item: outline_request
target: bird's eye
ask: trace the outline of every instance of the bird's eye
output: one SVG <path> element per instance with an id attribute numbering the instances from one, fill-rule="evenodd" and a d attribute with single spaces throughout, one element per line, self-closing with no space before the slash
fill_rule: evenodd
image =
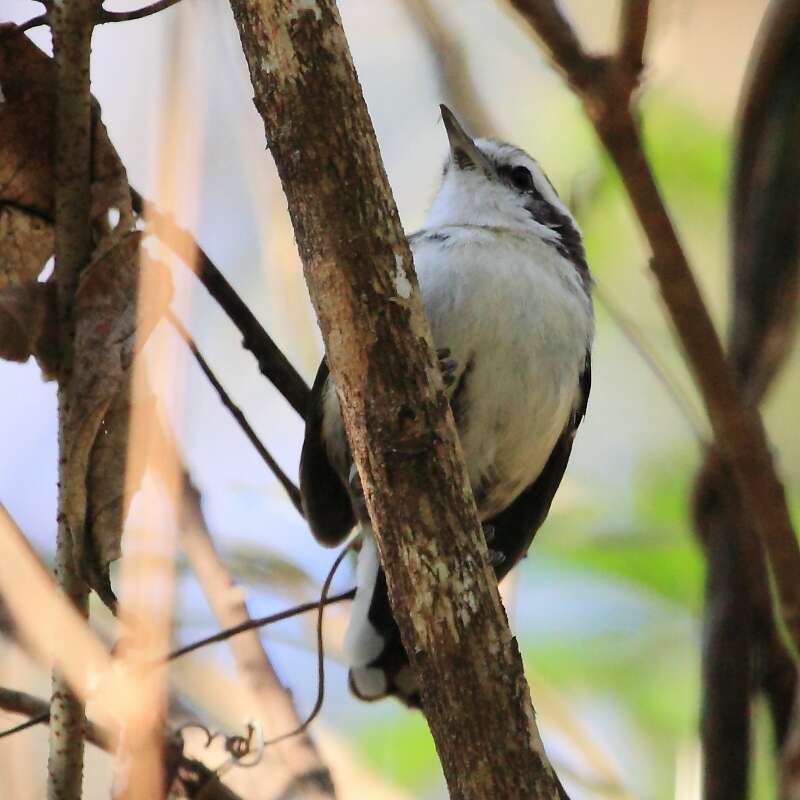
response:
<path id="1" fill-rule="evenodd" d="M 531 191 L 534 187 L 533 178 L 531 172 L 525 166 L 517 166 L 512 168 L 510 175 L 511 182 L 514 187 L 522 191 Z"/>

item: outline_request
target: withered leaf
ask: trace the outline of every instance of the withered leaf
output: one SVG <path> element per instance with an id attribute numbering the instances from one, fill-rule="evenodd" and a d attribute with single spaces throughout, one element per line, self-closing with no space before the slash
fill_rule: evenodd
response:
<path id="1" fill-rule="evenodd" d="M 0 358 L 24 363 L 31 355 L 36 356 L 46 377 L 52 376 L 58 365 L 58 347 L 55 285 L 32 280 L 23 284 L 0 287 Z"/>
<path id="2" fill-rule="evenodd" d="M 18 284 L 37 278 L 53 252 L 54 238 L 52 225 L 46 220 L 24 210 L 8 205 L 3 205 L 0 200 L 0 287 L 12 284 Z"/>
<path id="3" fill-rule="evenodd" d="M 0 204 L 9 204 L 50 220 L 54 218 L 53 169 L 52 161 L 55 99 L 54 62 L 12 24 L 0 24 L 0 81 L 4 99 L 0 106 Z M 108 211 L 114 207 L 120 215 L 115 227 L 117 238 L 133 228 L 133 213 L 125 168 L 109 139 L 107 131 L 101 120 L 99 104 L 92 100 L 93 127 L 92 148 L 92 216 L 102 234 L 107 227 L 105 223 Z M 99 235 L 100 252 L 108 249 Z"/>
<path id="4" fill-rule="evenodd" d="M 115 604 L 108 573 L 109 562 L 119 557 L 121 530 L 124 513 L 125 467 L 131 397 L 130 370 L 137 347 L 145 341 L 170 300 L 171 288 L 168 270 L 156 262 L 149 262 L 148 269 L 159 270 L 158 283 L 162 292 L 142 319 L 137 316 L 140 232 L 131 232 L 88 267 L 82 274 L 75 300 L 76 329 L 73 373 L 66 388 L 69 398 L 69 409 L 65 425 L 65 451 L 68 463 L 66 484 L 62 488 L 65 500 L 64 507 L 72 537 L 75 557 L 87 581 L 109 605 Z"/>

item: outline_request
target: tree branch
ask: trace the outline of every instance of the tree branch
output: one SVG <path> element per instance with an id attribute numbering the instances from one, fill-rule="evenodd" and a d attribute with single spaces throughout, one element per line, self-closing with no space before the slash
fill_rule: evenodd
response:
<path id="1" fill-rule="evenodd" d="M 200 503 L 200 495 L 184 469 L 184 488 L 180 522 L 182 544 L 219 624 L 225 628 L 251 622 L 246 604 L 214 546 Z M 291 695 L 281 683 L 257 633 L 252 629 L 246 634 L 229 640 L 239 674 L 252 694 L 254 704 L 253 713 L 267 733 L 267 738 L 273 738 L 276 731 L 282 733 L 299 729 L 301 725 Z M 280 764 L 287 774 L 284 779 L 293 786 L 303 785 L 304 796 L 311 800 L 336 797 L 329 769 L 322 761 L 312 739 L 304 730 L 296 736 L 277 745 Z"/>
<path id="2" fill-rule="evenodd" d="M 779 618 L 783 621 L 796 655 L 800 645 L 800 553 L 788 511 L 783 486 L 778 479 L 761 419 L 756 409 L 745 406 L 727 363 L 719 338 L 662 199 L 642 147 L 640 135 L 630 107 L 632 86 L 617 56 L 594 63 L 602 68 L 589 70 L 572 30 L 552 0 L 511 0 L 513 4 L 543 40 L 583 101 L 598 135 L 614 161 L 654 256 L 650 264 L 691 372 L 703 399 L 719 450 L 731 468 L 744 503 L 766 549 L 775 581 Z"/>
<path id="3" fill-rule="evenodd" d="M 303 511 L 299 490 L 277 463 L 263 444 L 249 423 L 241 410 L 232 400 L 211 369 L 187 330 L 171 311 L 167 311 L 167 318 L 190 350 L 200 368 L 217 393 L 222 403 L 229 411 L 256 451 L 284 488 L 297 511 L 303 517 Z"/>
<path id="4" fill-rule="evenodd" d="M 90 220 L 91 196 L 91 103 L 89 77 L 90 48 L 96 8 L 94 0 L 75 0 L 69 3 L 60 3 L 48 10 L 52 32 L 55 69 L 54 199 L 55 213 L 55 263 L 61 360 L 58 383 L 59 431 L 59 473 L 58 524 L 55 575 L 64 593 L 84 617 L 88 616 L 88 588 L 78 574 L 74 558 L 72 537 L 67 521 L 69 465 L 66 441 L 71 399 L 68 387 L 72 373 L 75 326 L 73 311 L 74 298 L 80 272 L 88 263 L 92 247 Z M 48 773 L 48 800 L 79 800 L 82 790 L 84 706 L 57 670 L 53 675 Z"/>
<path id="5" fill-rule="evenodd" d="M 161 0 L 136 10 L 124 12 L 113 12 L 101 7 L 98 12 L 96 22 L 98 24 L 129 21 L 141 19 L 163 11 L 177 4 L 181 0 Z"/>
<path id="6" fill-rule="evenodd" d="M 434 60 L 440 98 L 447 105 L 456 111 L 473 135 L 488 136 L 496 133 L 495 126 L 479 96 L 477 88 L 471 77 L 469 63 L 464 47 L 452 33 L 436 6 L 431 0 L 405 0 L 406 9 L 420 33 Z"/>
<path id="7" fill-rule="evenodd" d="M 185 794 L 190 797 L 202 797 L 206 800 L 241 800 L 236 794 L 222 783 L 214 772 L 197 760 L 189 758 L 181 754 L 178 764 L 178 778 L 185 787 L 195 792 Z M 50 710 L 47 701 L 32 695 L 0 687 L 0 708 L 13 713 L 17 713 L 32 717 L 40 724 L 50 724 Z M 84 733 L 86 740 L 111 753 L 115 751 L 117 738 L 113 733 L 87 720 L 84 720 Z"/>
<path id="8" fill-rule="evenodd" d="M 390 599 L 422 690 L 422 702 L 453 798 L 556 798 L 564 795 L 541 744 L 517 646 L 509 630 L 487 553 L 418 291 L 410 250 L 403 234 L 334 0 L 302 4 L 286 1 L 231 0 L 259 109 L 287 199 L 308 286 L 320 322 L 328 359 L 341 398 L 345 422 L 387 576 Z"/>
<path id="9" fill-rule="evenodd" d="M 285 620 L 318 609 L 320 605 L 319 599 L 298 605 L 280 612 L 263 617 L 253 619 L 233 626 L 208 637 L 196 641 L 175 650 L 165 656 L 163 660 L 157 661 L 159 665 L 173 660 L 212 644 L 225 641 L 238 634 Z M 327 598 L 325 602 L 326 606 L 354 598 L 356 590 L 352 589 Z"/>
<path id="10" fill-rule="evenodd" d="M 186 230 L 181 228 L 170 216 L 159 211 L 153 204 L 146 201 L 135 189 L 131 188 L 134 210 L 151 224 L 153 233 L 190 267 L 195 268 L 197 276 L 205 288 L 225 312 L 243 336 L 242 346 L 255 356 L 261 373 L 272 383 L 300 416 L 304 419 L 310 393 L 308 386 L 264 329 L 250 310 L 206 253 Z"/>
<path id="11" fill-rule="evenodd" d="M 618 56 L 620 65 L 629 75 L 633 87 L 637 86 L 644 67 L 644 62 L 643 58 L 648 26 L 650 6 L 650 0 L 622 0 L 620 15 L 620 30 Z"/>

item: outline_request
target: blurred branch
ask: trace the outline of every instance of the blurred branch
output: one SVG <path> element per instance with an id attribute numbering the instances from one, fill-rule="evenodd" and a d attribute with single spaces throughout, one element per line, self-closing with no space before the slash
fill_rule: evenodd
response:
<path id="1" fill-rule="evenodd" d="M 69 385 L 73 367 L 75 327 L 73 308 L 80 271 L 88 265 L 92 249 L 92 236 L 90 224 L 91 198 L 91 138 L 90 53 L 96 6 L 95 0 L 75 0 L 69 3 L 55 5 L 48 11 L 52 33 L 56 101 L 53 150 L 55 229 L 55 277 L 57 287 L 60 359 L 58 381 L 58 434 L 59 448 L 58 501 L 55 576 L 64 594 L 84 618 L 88 616 L 88 588 L 79 575 L 74 555 L 72 534 L 67 519 L 71 498 L 68 492 L 71 465 L 67 448 L 70 407 Z M 84 705 L 58 671 L 53 671 L 48 769 L 48 799 L 53 800 L 79 800 L 82 794 Z"/>
<path id="2" fill-rule="evenodd" d="M 650 8 L 650 0 L 622 0 L 620 13 L 619 56 L 620 65 L 627 71 L 634 85 L 638 84 L 644 65 L 643 57 L 647 33 Z"/>
<path id="3" fill-rule="evenodd" d="M 38 724 L 49 724 L 50 718 L 50 709 L 48 703 L 42 699 L 27 693 L 0 687 L 0 707 L 5 711 L 30 717 L 29 723 L 34 722 Z M 84 718 L 84 735 L 86 740 L 103 749 L 109 749 L 113 747 L 113 738 L 110 733 Z M 8 730 L 1 735 L 8 735 Z"/>
<path id="4" fill-rule="evenodd" d="M 442 17 L 431 0 L 405 0 L 405 7 L 435 62 L 435 70 L 441 101 L 455 110 L 460 119 L 465 120 L 470 131 L 479 136 L 489 136 L 496 133 L 496 127 L 479 96 L 475 83 L 471 78 L 468 59 L 464 48 L 458 38 L 451 33 L 451 28 Z"/>
<path id="5" fill-rule="evenodd" d="M 102 7 L 99 9 L 96 20 L 97 24 L 131 21 L 147 17 L 167 9 L 177 4 L 181 0 L 159 0 L 159 1 L 135 10 L 124 12 L 115 12 L 109 11 Z"/>
<path id="6" fill-rule="evenodd" d="M 762 401 L 785 364 L 798 332 L 797 308 L 800 297 L 800 200 L 795 189 L 800 177 L 800 2 L 783 0 L 770 5 L 758 35 L 740 102 L 738 130 L 734 149 L 730 218 L 733 296 L 728 337 L 732 369 L 746 403 L 756 406 Z M 748 796 L 750 710 L 756 693 L 763 692 L 772 717 L 774 742 L 780 757 L 779 796 L 785 800 L 800 797 L 800 721 L 797 704 L 797 668 L 780 635 L 780 619 L 771 613 L 769 568 L 755 532 L 741 509 L 742 497 L 715 453 L 709 453 L 696 481 L 695 524 L 707 551 L 708 573 L 703 699 L 704 797 L 708 800 L 734 800 Z"/>
<path id="7" fill-rule="evenodd" d="M 188 231 L 180 227 L 171 216 L 158 210 L 155 205 L 144 200 L 138 192 L 131 188 L 134 210 L 152 223 L 159 238 L 180 258 L 191 267 L 196 263 L 196 274 L 205 288 L 225 312 L 243 336 L 242 345 L 255 356 L 261 373 L 272 383 L 300 416 L 305 419 L 310 389 L 217 267 Z"/>
<path id="8" fill-rule="evenodd" d="M 277 463 L 260 440 L 241 410 L 232 400 L 211 369 L 187 330 L 171 311 L 167 311 L 167 318 L 191 351 L 196 361 L 204 374 L 216 391 L 222 403 L 229 411 L 256 451 L 284 488 L 297 511 L 303 517 L 303 513 L 299 490 Z"/>
<path id="9" fill-rule="evenodd" d="M 706 448 L 706 437 L 703 425 L 686 393 L 680 387 L 680 382 L 677 377 L 658 356 L 655 350 L 647 341 L 634 319 L 627 314 L 605 289 L 599 283 L 595 283 L 593 295 L 605 309 L 611 319 L 661 384 L 679 412 L 687 422 L 701 448 Z"/>
<path id="10" fill-rule="evenodd" d="M 251 622 L 241 590 L 237 588 L 214 546 L 202 509 L 199 492 L 184 469 L 180 524 L 182 544 L 219 624 L 227 628 Z M 299 729 L 300 723 L 291 695 L 281 683 L 255 630 L 229 640 L 240 676 L 251 692 L 254 702 L 253 714 L 265 729 L 284 731 Z M 278 745 L 280 762 L 287 772 L 286 779 L 295 791 L 301 786 L 303 798 L 335 798 L 335 793 L 329 769 L 323 763 L 313 742 L 306 732 Z"/>
<path id="11" fill-rule="evenodd" d="M 586 55 L 569 23 L 552 0 L 510 0 L 549 49 L 555 61 L 580 96 L 600 138 L 615 163 L 653 254 L 651 267 L 694 378 L 700 390 L 719 449 L 732 470 L 743 499 L 746 512 L 751 516 L 767 551 L 776 587 L 777 613 L 785 625 L 796 654 L 800 646 L 800 555 L 782 485 L 776 473 L 759 412 L 743 403 L 726 360 L 722 345 L 705 305 L 642 148 L 640 134 L 630 103 L 635 84 L 619 55 L 598 58 Z"/>
<path id="12" fill-rule="evenodd" d="M 263 617 L 253 619 L 233 626 L 213 635 L 194 642 L 177 649 L 166 655 L 161 663 L 171 661 L 212 644 L 228 640 L 232 637 L 244 632 L 263 627 L 312 611 L 320 609 L 320 601 L 312 601 Z M 329 597 L 325 601 L 325 606 L 353 599 L 355 595 L 355 588 Z"/>
<path id="13" fill-rule="evenodd" d="M 238 796 L 221 782 L 215 773 L 199 761 L 187 757 L 181 754 L 178 761 L 177 776 L 186 797 L 208 800 L 241 800 Z M 41 724 L 50 724 L 49 704 L 44 700 L 29 694 L 0 687 L 0 708 L 10 712 L 33 717 Z M 115 750 L 117 738 L 113 733 L 89 721 L 84 719 L 84 733 L 85 739 L 111 754 Z"/>

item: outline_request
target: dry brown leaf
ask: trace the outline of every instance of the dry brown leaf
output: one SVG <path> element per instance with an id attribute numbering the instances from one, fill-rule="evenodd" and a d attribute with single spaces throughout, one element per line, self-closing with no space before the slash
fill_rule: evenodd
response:
<path id="1" fill-rule="evenodd" d="M 145 322 L 138 318 L 136 309 L 141 233 L 133 232 L 89 266 L 82 275 L 75 302 L 76 325 L 75 354 L 72 376 L 67 388 L 71 402 L 65 429 L 68 479 L 63 489 L 66 496 L 65 509 L 76 559 L 87 581 L 108 604 L 114 603 L 108 577 L 108 563 L 118 557 L 122 524 L 128 425 L 130 413 L 130 369 L 137 346 L 145 340 L 170 301 L 170 281 L 166 268 L 152 261 L 147 268 L 164 270 L 158 285 L 165 287 L 163 294 L 149 310 Z M 140 323 L 144 328 L 137 340 L 137 327 Z"/>
<path id="2" fill-rule="evenodd" d="M 127 174 L 101 120 L 99 105 L 93 100 L 92 222 L 95 246 L 91 261 L 81 274 L 74 307 L 76 327 L 73 367 L 66 388 L 70 402 L 64 432 L 67 469 L 65 510 L 79 570 L 104 601 L 113 606 L 115 602 L 108 579 L 108 563 L 119 557 L 124 508 L 128 427 L 131 407 L 130 369 L 136 347 L 144 341 L 169 301 L 169 277 L 160 281 L 165 293 L 148 311 L 146 322 L 136 319 L 140 236 L 136 231 Z M 56 316 L 52 289 L 33 282 L 53 251 L 54 182 L 51 156 L 53 149 L 54 61 L 10 25 L 0 25 L 0 81 L 4 99 L 0 106 L 0 282 L 27 283 L 23 289 L 0 295 L 0 356 L 21 360 L 33 353 L 51 369 Z M 145 329 L 137 341 L 137 325 Z M 156 264 L 147 269 L 165 269 Z"/>
<path id="3" fill-rule="evenodd" d="M 18 208 L 0 205 L 0 287 L 11 284 L 18 284 L 38 277 L 53 252 L 54 240 L 52 225 L 46 220 Z"/>
<path id="4" fill-rule="evenodd" d="M 4 23 L 0 27 L 0 79 L 4 100 L 0 105 L 0 203 L 27 210 L 47 220 L 53 220 L 53 170 L 51 160 L 55 100 L 54 91 L 54 62 L 13 25 Z M 116 209 L 120 216 L 114 227 L 118 235 L 109 244 L 99 235 L 98 256 L 110 248 L 118 238 L 132 229 L 134 220 L 125 168 L 111 143 L 101 118 L 99 105 L 93 99 L 92 186 L 92 216 L 95 223 L 106 222 L 109 209 Z M 100 223 L 99 229 L 102 233 L 108 226 Z"/>
<path id="5" fill-rule="evenodd" d="M 56 301 L 54 284 L 41 283 L 34 280 L 23 284 L 0 287 L 0 358 L 24 363 L 32 354 L 36 357 L 46 378 L 53 376 L 58 365 L 58 345 L 56 324 Z"/>

